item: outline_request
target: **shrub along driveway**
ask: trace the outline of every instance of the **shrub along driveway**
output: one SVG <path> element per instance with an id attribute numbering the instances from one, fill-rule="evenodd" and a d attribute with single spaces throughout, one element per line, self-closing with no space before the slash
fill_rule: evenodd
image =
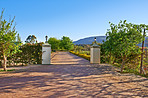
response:
<path id="1" fill-rule="evenodd" d="M 60 52 L 56 54 L 55 54 L 53 58 L 52 59 L 52 65 L 32 65 L 36 67 L 29 67 L 25 69 L 14 72 L 4 73 L 0 73 L 0 98 L 15 98 L 19 97 L 21 98 L 25 97 L 31 98 L 29 97 L 44 98 L 58 98 L 56 97 L 65 98 L 69 98 L 73 97 L 82 98 L 87 98 L 108 97 L 134 97 L 132 98 L 138 97 L 136 98 L 143 97 L 148 97 L 148 79 L 138 76 L 131 74 L 121 74 L 117 73 L 113 67 L 109 65 L 105 64 L 91 64 L 86 60 L 78 57 L 74 55 L 67 52 Z"/>

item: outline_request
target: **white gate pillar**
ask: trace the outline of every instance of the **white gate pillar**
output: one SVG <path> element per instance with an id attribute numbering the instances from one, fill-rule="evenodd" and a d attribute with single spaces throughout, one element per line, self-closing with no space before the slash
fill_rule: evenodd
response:
<path id="1" fill-rule="evenodd" d="M 46 40 L 45 44 L 42 45 L 42 64 L 50 64 L 51 63 L 50 58 L 51 60 L 51 46 L 52 45 L 48 44 L 47 40 L 47 36 L 46 35 Z"/>
<path id="2" fill-rule="evenodd" d="M 95 43 L 91 46 L 90 53 L 91 57 L 90 55 L 90 63 L 96 63 L 100 64 L 100 48 L 98 44 L 97 46 L 96 39 L 95 37 Z"/>

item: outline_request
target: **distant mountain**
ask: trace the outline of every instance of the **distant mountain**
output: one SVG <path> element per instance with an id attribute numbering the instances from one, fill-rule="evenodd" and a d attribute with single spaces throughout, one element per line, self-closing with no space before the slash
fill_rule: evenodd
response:
<path id="1" fill-rule="evenodd" d="M 93 36 L 94 37 L 89 37 L 78 40 L 73 42 L 75 45 L 84 44 L 92 44 L 93 41 L 94 43 L 94 38 L 96 37 L 96 41 L 99 43 L 104 43 L 102 42 L 103 40 L 106 41 L 106 36 Z M 145 38 L 145 43 L 144 47 L 148 47 L 148 37 Z M 141 47 L 142 45 L 143 44 L 139 44 L 137 45 Z"/>
<path id="2" fill-rule="evenodd" d="M 96 41 L 99 43 L 104 43 L 102 42 L 103 40 L 106 41 L 106 36 L 95 36 L 93 37 L 89 37 L 82 39 L 81 39 L 77 41 L 72 42 L 76 45 L 83 44 L 92 44 L 93 41 L 94 43 L 94 38 L 96 37 Z"/>

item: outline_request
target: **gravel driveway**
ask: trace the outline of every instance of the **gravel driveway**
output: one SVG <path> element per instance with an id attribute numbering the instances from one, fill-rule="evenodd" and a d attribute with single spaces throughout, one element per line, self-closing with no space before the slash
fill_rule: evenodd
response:
<path id="1" fill-rule="evenodd" d="M 115 98 L 113 97 L 125 98 L 129 97 L 130 98 L 139 98 L 148 97 L 148 79 L 143 77 L 138 76 L 131 74 L 121 74 L 117 73 L 113 67 L 109 65 L 105 64 L 91 64 L 86 60 L 82 58 L 76 56 L 67 52 L 59 52 L 53 56 L 52 61 L 52 65 L 31 65 L 34 67 L 28 67 L 21 70 L 20 69 L 15 72 L 0 73 L 0 98 L 54 98 L 100 98 L 104 97 Z"/>

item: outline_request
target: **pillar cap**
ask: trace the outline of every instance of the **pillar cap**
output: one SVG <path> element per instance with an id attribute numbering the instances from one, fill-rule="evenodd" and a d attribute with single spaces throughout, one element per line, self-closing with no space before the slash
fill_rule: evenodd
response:
<path id="1" fill-rule="evenodd" d="M 90 47 L 93 48 L 100 48 L 100 46 L 96 43 L 95 43 Z"/>
<path id="2" fill-rule="evenodd" d="M 47 43 L 46 43 L 41 46 L 45 47 L 51 47 L 51 45 Z"/>

